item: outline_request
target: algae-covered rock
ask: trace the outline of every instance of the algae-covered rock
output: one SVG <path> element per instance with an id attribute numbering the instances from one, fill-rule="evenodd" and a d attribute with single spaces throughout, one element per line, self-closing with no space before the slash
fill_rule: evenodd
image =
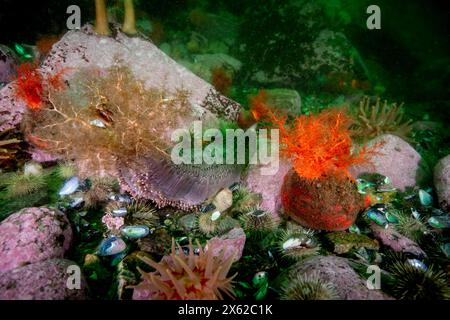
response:
<path id="1" fill-rule="evenodd" d="M 289 279 L 291 279 L 298 274 L 307 275 L 315 274 L 321 279 L 334 285 L 335 288 L 340 299 L 347 300 L 391 300 L 392 298 L 379 290 L 370 290 L 367 285 L 366 281 L 359 276 L 350 265 L 347 259 L 335 256 L 317 256 L 295 265 L 291 268 Z"/>
<path id="2" fill-rule="evenodd" d="M 360 234 L 356 234 L 345 232 L 333 232 L 335 233 L 330 233 L 326 235 L 327 240 L 331 242 L 333 246 L 333 251 L 338 254 L 343 254 L 348 252 L 353 249 L 363 248 L 377 250 L 379 249 L 379 244 L 377 240 L 372 239 L 365 235 Z"/>

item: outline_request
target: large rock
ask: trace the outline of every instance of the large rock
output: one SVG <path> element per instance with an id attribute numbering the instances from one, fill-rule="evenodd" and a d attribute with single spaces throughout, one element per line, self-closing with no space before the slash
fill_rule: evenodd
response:
<path id="1" fill-rule="evenodd" d="M 426 253 L 418 246 L 418 244 L 402 235 L 391 227 L 384 228 L 372 222 L 371 223 L 371 228 L 374 235 L 383 245 L 387 247 L 396 252 L 408 253 L 416 256 L 422 258 L 426 257 Z"/>
<path id="2" fill-rule="evenodd" d="M 448 211 L 450 210 L 450 154 L 440 160 L 434 169 L 434 183 L 440 206 L 445 210 Z"/>
<path id="3" fill-rule="evenodd" d="M 236 121 L 240 108 L 239 104 L 223 96 L 214 89 L 212 85 L 203 80 L 173 60 L 152 43 L 137 37 L 129 37 L 117 30 L 114 37 L 102 37 L 94 33 L 92 26 L 86 25 L 80 30 L 69 31 L 53 46 L 52 50 L 39 69 L 44 76 L 53 75 L 59 70 L 64 70 L 64 77 L 68 78 L 79 69 L 86 68 L 94 68 L 107 69 L 119 63 L 129 68 L 137 79 L 144 81 L 147 87 L 165 88 L 169 93 L 174 93 L 181 88 L 190 91 L 189 101 L 201 119 L 208 118 L 215 115 L 219 115 Z M 0 90 L 0 132 L 17 126 L 20 122 L 26 105 L 14 95 L 14 82 Z"/>
<path id="4" fill-rule="evenodd" d="M 318 256 L 309 259 L 294 266 L 291 272 L 293 277 L 297 273 L 310 275 L 313 273 L 317 273 L 318 277 L 327 282 L 331 282 L 334 286 L 340 299 L 347 300 L 389 300 L 393 299 L 379 290 L 370 290 L 367 285 L 366 281 L 359 276 L 349 264 L 347 259 L 335 256 Z"/>
<path id="5" fill-rule="evenodd" d="M 285 176 L 292 166 L 288 161 L 281 159 L 280 158 L 279 167 L 276 173 L 272 175 L 265 175 L 261 174 L 262 166 L 255 166 L 250 169 L 245 180 L 245 184 L 251 192 L 262 194 L 263 199 L 261 206 L 263 208 L 271 212 L 276 216 L 281 208 L 281 199 L 280 194 L 284 179 Z"/>
<path id="6" fill-rule="evenodd" d="M 399 137 L 394 135 L 384 134 L 368 142 L 367 146 L 369 147 L 378 146 L 375 150 L 377 153 L 370 157 L 370 163 L 364 165 L 351 167 L 350 171 L 355 178 L 363 173 L 378 173 L 388 177 L 392 180 L 393 187 L 403 190 L 409 186 L 415 186 L 418 176 L 419 162 L 421 161 L 421 157 L 417 151 L 410 145 Z"/>
<path id="7" fill-rule="evenodd" d="M 59 211 L 46 208 L 27 208 L 11 215 L 0 224 L 0 272 L 5 272 L 29 264 L 49 259 L 62 258 L 70 246 L 72 239 L 72 231 L 69 222 L 64 214 Z"/>
<path id="8" fill-rule="evenodd" d="M 72 277 L 77 275 L 74 271 L 77 267 L 75 263 L 71 261 L 63 259 L 53 259 L 39 262 L 18 268 L 0 274 L 0 300 L 82 300 L 87 298 L 87 286 L 84 278 L 80 272 L 79 289 L 73 286 L 78 280 L 72 281 Z"/>

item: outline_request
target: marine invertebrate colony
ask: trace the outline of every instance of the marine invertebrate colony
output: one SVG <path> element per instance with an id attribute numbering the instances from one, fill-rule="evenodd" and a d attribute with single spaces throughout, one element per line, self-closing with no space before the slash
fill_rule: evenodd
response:
<path id="1" fill-rule="evenodd" d="M 141 283 L 134 287 L 133 299 L 172 300 L 214 300 L 223 299 L 222 292 L 233 298 L 233 291 L 231 283 L 234 276 L 226 278 L 234 258 L 234 254 L 225 260 L 221 257 L 213 257 L 213 250 L 204 250 L 200 245 L 198 249 L 198 256 L 195 252 L 191 240 L 188 248 L 189 252 L 187 255 L 179 245 L 175 246 L 175 242 L 173 239 L 172 244 L 172 251 L 170 256 L 166 256 L 158 263 L 146 257 L 140 258 L 146 263 L 157 270 L 146 274 L 142 269 L 138 269 L 141 274 L 143 279 Z"/>
<path id="2" fill-rule="evenodd" d="M 233 166 L 173 166 L 170 155 L 170 135 L 173 130 L 189 126 L 195 117 L 186 92 L 180 90 L 174 95 L 168 95 L 161 89 L 146 89 L 143 83 L 134 78 L 127 69 L 118 67 L 104 71 L 96 70 L 81 70 L 69 80 L 70 86 L 62 90 L 48 89 L 48 103 L 44 104 L 38 114 L 29 112 L 25 116 L 24 134 L 32 145 L 56 158 L 74 162 L 81 176 L 118 176 L 122 187 L 134 196 L 155 201 L 160 206 L 171 204 L 185 209 L 199 204 L 220 188 L 232 184 L 238 173 Z"/>
<path id="3" fill-rule="evenodd" d="M 293 169 L 286 175 L 281 194 L 282 204 L 287 214 L 296 221 L 305 226 L 313 229 L 336 230 L 344 230 L 351 226 L 355 220 L 357 215 L 364 207 L 364 199 L 357 191 L 356 186 L 348 171 L 350 165 L 364 163 L 373 150 L 369 150 L 363 147 L 358 154 L 353 151 L 349 128 L 351 120 L 341 109 L 328 109 L 316 115 L 297 117 L 292 126 L 286 126 L 284 119 L 278 119 L 272 112 L 271 116 L 280 129 L 280 141 L 282 145 L 281 153 L 292 159 Z"/>

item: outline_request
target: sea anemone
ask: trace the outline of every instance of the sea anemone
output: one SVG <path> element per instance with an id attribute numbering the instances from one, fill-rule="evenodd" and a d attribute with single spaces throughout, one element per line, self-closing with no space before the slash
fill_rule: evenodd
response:
<path id="1" fill-rule="evenodd" d="M 449 276 L 442 271 L 435 271 L 432 266 L 425 270 L 415 267 L 405 262 L 396 261 L 388 266 L 388 270 L 394 278 L 394 282 L 392 286 L 392 293 L 397 299 L 416 300 L 439 300 L 450 299 L 450 293 Z"/>
<path id="2" fill-rule="evenodd" d="M 411 120 L 405 120 L 404 117 L 403 104 L 397 105 L 396 103 L 388 104 L 386 100 L 381 104 L 381 99 L 377 98 L 374 105 L 369 97 L 364 97 L 359 104 L 359 108 L 354 116 L 354 122 L 351 127 L 352 135 L 356 138 L 364 140 L 372 138 L 387 133 L 393 134 L 407 140 L 411 130 L 412 129 Z"/>
<path id="3" fill-rule="evenodd" d="M 190 239 L 187 255 L 178 243 L 175 247 L 175 241 L 172 239 L 172 250 L 171 255 L 165 257 L 158 263 L 146 257 L 141 257 L 142 261 L 153 267 L 156 271 L 148 273 L 139 268 L 138 269 L 142 276 L 142 282 L 134 288 L 133 299 L 140 299 L 163 300 L 214 300 L 223 299 L 222 292 L 233 298 L 234 295 L 232 285 L 232 281 L 235 276 L 227 278 L 227 275 L 233 262 L 235 254 L 231 255 L 227 260 L 223 259 L 223 253 L 218 257 L 213 256 L 212 250 L 204 250 L 197 242 L 198 248 L 198 254 L 196 254 Z"/>
<path id="4" fill-rule="evenodd" d="M 289 283 L 283 288 L 281 295 L 281 300 L 335 300 L 339 299 L 335 286 L 330 282 L 328 282 L 320 278 L 317 273 L 311 273 L 310 275 L 306 274 L 297 274 L 297 276 L 292 279 L 289 279 Z"/>
<path id="5" fill-rule="evenodd" d="M 261 238 L 268 233 L 273 231 L 278 227 L 278 222 L 273 216 L 270 212 L 264 210 L 259 207 L 255 207 L 244 214 L 240 216 L 240 221 L 243 228 L 248 233 L 252 236 L 257 238 Z"/>
<path id="6" fill-rule="evenodd" d="M 304 259 L 318 254 L 320 250 L 320 245 L 314 236 L 314 232 L 311 230 L 301 228 L 297 229 L 293 229 L 283 230 L 280 235 L 279 240 L 279 250 L 283 256 L 293 260 L 299 261 Z"/>

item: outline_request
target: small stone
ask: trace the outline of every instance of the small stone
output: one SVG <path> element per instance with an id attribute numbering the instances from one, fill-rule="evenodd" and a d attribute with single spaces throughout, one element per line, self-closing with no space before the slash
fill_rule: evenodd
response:
<path id="1" fill-rule="evenodd" d="M 231 190 L 227 188 L 225 188 L 218 192 L 214 198 L 212 202 L 214 205 L 217 211 L 222 212 L 223 212 L 230 208 L 233 204 L 233 195 Z"/>
<path id="2" fill-rule="evenodd" d="M 178 225 L 187 233 L 189 233 L 196 229 L 197 225 L 197 215 L 195 214 L 189 214 L 182 216 L 178 221 Z"/>

